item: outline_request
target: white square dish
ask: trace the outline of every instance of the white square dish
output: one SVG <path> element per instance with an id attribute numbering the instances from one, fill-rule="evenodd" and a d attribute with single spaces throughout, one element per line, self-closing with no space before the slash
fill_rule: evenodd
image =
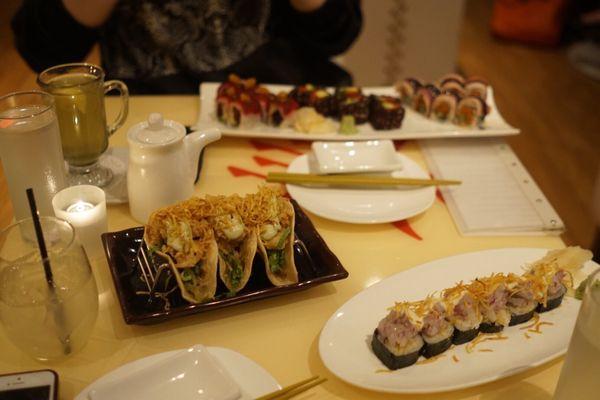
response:
<path id="1" fill-rule="evenodd" d="M 315 159 L 315 164 L 316 172 L 322 174 L 349 173 L 374 172 L 388 172 L 402 169 L 402 163 L 396 152 L 393 142 L 390 140 L 372 140 L 368 141 L 324 142 L 313 142 L 312 149 Z"/>

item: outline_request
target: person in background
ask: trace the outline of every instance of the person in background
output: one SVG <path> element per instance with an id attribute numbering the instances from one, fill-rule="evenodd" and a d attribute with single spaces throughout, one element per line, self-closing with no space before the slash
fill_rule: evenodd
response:
<path id="1" fill-rule="evenodd" d="M 329 60 L 331 57 L 342 53 L 349 48 L 360 32 L 362 24 L 360 0 L 25 0 L 12 20 L 17 49 L 32 69 L 39 72 L 53 65 L 82 61 L 95 42 L 99 41 L 102 64 L 109 79 L 124 80 L 132 93 L 197 93 L 199 83 L 203 81 L 222 81 L 232 72 L 244 77 L 255 77 L 262 82 L 296 84 L 309 82 L 321 85 L 349 85 L 352 81 L 350 74 Z"/>

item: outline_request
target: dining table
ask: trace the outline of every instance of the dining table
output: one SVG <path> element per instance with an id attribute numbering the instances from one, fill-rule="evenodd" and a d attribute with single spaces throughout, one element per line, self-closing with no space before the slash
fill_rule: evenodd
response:
<path id="1" fill-rule="evenodd" d="M 318 232 L 349 273 L 348 278 L 284 295 L 196 314 L 151 325 L 129 325 L 125 323 L 106 258 L 102 255 L 90 260 L 99 293 L 99 314 L 89 341 L 81 351 L 59 362 L 39 362 L 29 357 L 11 344 L 4 333 L 0 333 L 0 374 L 48 368 L 59 373 L 59 399 L 72 399 L 93 381 L 128 362 L 157 353 L 187 348 L 197 344 L 229 348 L 250 358 L 267 370 L 283 387 L 313 375 L 327 377 L 326 382 L 300 395 L 298 399 L 491 399 L 550 399 L 558 379 L 562 363 L 562 357 L 539 366 L 496 381 L 460 390 L 433 394 L 388 394 L 365 390 L 344 382 L 330 373 L 320 359 L 318 346 L 321 329 L 335 311 L 357 293 L 389 276 L 433 260 L 462 253 L 506 247 L 561 248 L 565 245 L 559 236 L 462 236 L 458 231 L 439 192 L 435 202 L 428 210 L 407 220 L 377 224 L 352 224 L 332 221 L 306 212 Z M 292 160 L 310 150 L 310 141 L 298 141 L 224 137 L 205 148 L 199 181 L 195 185 L 195 195 L 246 193 L 255 192 L 270 171 L 283 172 Z M 127 147 L 127 131 L 133 124 L 146 120 L 152 111 L 186 125 L 193 125 L 197 118 L 200 104 L 198 96 L 130 96 L 128 121 L 110 138 L 110 148 Z M 143 225 L 131 217 L 128 204 L 108 205 L 108 229 L 112 232 Z M 395 141 L 396 149 L 426 169 L 426 164 L 417 141 Z M 119 100 L 108 96 L 106 103 L 108 119 L 119 111 Z"/>

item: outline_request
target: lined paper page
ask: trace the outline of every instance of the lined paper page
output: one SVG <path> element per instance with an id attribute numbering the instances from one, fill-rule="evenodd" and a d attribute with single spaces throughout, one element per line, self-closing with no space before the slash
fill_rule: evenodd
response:
<path id="1" fill-rule="evenodd" d="M 464 234 L 487 234 L 532 233 L 549 232 L 558 233 L 563 229 L 564 225 L 554 210 L 508 145 L 499 139 L 442 140 L 422 141 L 421 146 L 431 170 L 436 178 L 451 179 L 458 179 L 463 181 L 462 185 L 442 188 L 442 194 L 459 229 Z"/>

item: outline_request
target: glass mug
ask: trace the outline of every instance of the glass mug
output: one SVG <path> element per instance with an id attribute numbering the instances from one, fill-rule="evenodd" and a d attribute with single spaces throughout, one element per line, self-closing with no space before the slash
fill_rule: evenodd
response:
<path id="1" fill-rule="evenodd" d="M 52 217 L 39 217 L 48 252 L 48 258 L 53 275 L 54 290 L 50 289 L 38 247 L 32 219 L 25 219 L 10 226 L 0 233 L 0 318 L 7 336 L 15 346 L 32 357 L 42 361 L 60 360 L 81 349 L 86 343 L 94 326 L 98 312 L 98 291 L 89 263 L 81 246 L 77 241 L 73 227 L 66 221 Z"/>
<path id="2" fill-rule="evenodd" d="M 34 189 L 40 214 L 50 216 L 54 215 L 52 204 L 52 199 L 55 194 L 67 186 L 67 179 L 61 145 L 60 133 L 54 106 L 54 100 L 51 95 L 38 91 L 11 93 L 0 98 L 0 159 L 3 165 L 14 213 L 16 220 L 24 219 L 31 216 L 25 190 L 30 187 Z"/>
<path id="3" fill-rule="evenodd" d="M 588 278 L 581 306 L 573 333 L 554 396 L 555 400 L 569 399 L 588 400 L 600 398 L 600 382 L 598 375 L 600 368 L 600 268 Z"/>
<path id="4" fill-rule="evenodd" d="M 41 88 L 54 96 L 60 131 L 64 156 L 69 166 L 69 177 L 71 185 L 88 184 L 104 187 L 109 184 L 112 178 L 112 172 L 98 163 L 99 158 L 106 150 L 108 146 L 108 139 L 124 122 L 128 113 L 128 88 L 122 81 L 114 80 L 104 82 L 105 73 L 99 66 L 83 63 L 74 63 L 55 66 L 48 69 L 39 74 L 37 81 Z M 115 121 L 107 126 L 105 112 L 104 95 L 111 90 L 118 90 L 122 101 L 122 107 Z"/>

